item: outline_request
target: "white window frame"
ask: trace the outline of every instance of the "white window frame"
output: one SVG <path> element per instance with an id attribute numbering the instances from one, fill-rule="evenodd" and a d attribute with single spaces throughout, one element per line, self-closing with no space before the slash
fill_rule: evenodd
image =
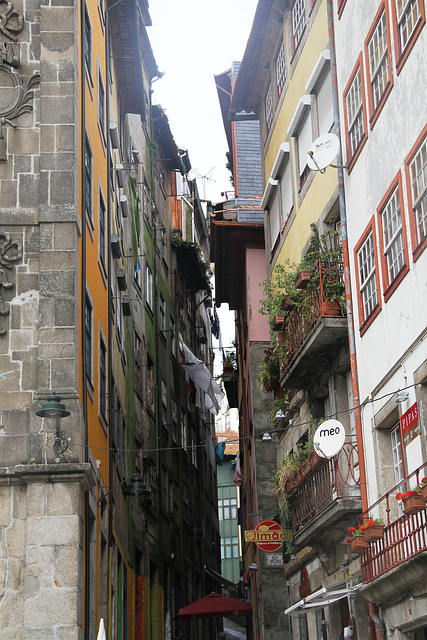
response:
<path id="1" fill-rule="evenodd" d="M 374 237 L 373 229 L 371 229 L 366 238 L 357 252 L 357 259 L 359 276 L 360 292 L 362 300 L 363 312 L 364 316 L 363 320 L 366 320 L 372 313 L 378 304 L 377 273 L 377 267 L 375 258 Z"/>
<path id="2" fill-rule="evenodd" d="M 267 133 L 269 132 L 273 121 L 274 112 L 273 89 L 271 82 L 266 93 L 265 102 L 265 113 L 266 127 Z"/>
<path id="3" fill-rule="evenodd" d="M 420 245 L 427 235 L 427 136 L 426 136 L 416 153 L 414 157 L 409 164 L 409 173 L 411 186 L 412 202 L 412 206 L 414 218 L 414 223 L 416 234 L 417 246 Z"/>
<path id="4" fill-rule="evenodd" d="M 386 259 L 388 277 L 390 285 L 394 281 L 405 264 L 405 250 L 404 245 L 400 201 L 399 185 L 397 184 L 380 213 L 382 222 L 384 254 Z"/>
<path id="5" fill-rule="evenodd" d="M 285 42 L 283 39 L 276 58 L 275 67 L 275 76 L 276 80 L 277 96 L 280 96 L 286 83 L 287 78 L 286 59 L 286 55 Z"/>
<path id="6" fill-rule="evenodd" d="M 400 53 L 402 54 L 405 50 L 421 18 L 421 11 L 420 0 L 395 0 L 397 28 L 399 33 Z"/>
<path id="7" fill-rule="evenodd" d="M 372 95 L 372 101 L 373 111 L 375 112 L 379 105 L 384 95 L 390 79 L 390 71 L 389 66 L 387 30 L 386 13 L 384 8 L 376 24 L 373 32 L 368 44 L 369 68 L 370 72 L 370 80 Z"/>
<path id="8" fill-rule="evenodd" d="M 306 13 L 305 0 L 294 0 L 291 11 L 292 31 L 293 54 L 296 51 L 301 41 L 306 25 L 306 20 L 307 18 Z"/>
<path id="9" fill-rule="evenodd" d="M 146 267 L 146 286 L 145 290 L 146 296 L 146 303 L 152 311 L 153 307 L 153 275 L 152 271 L 150 267 L 147 262 Z"/>
<path id="10" fill-rule="evenodd" d="M 361 143 L 365 134 L 364 115 L 363 111 L 364 107 L 362 91 L 362 74 L 361 66 L 359 65 L 345 98 L 346 102 L 348 119 L 348 133 L 350 144 L 351 157 L 354 156 Z"/>

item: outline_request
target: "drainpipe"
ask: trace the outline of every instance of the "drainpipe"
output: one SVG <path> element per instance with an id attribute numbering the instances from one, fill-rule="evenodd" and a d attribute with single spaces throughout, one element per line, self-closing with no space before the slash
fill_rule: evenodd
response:
<path id="1" fill-rule="evenodd" d="M 379 610 L 378 611 L 378 606 L 373 603 L 369 602 L 369 615 L 371 619 L 375 626 L 375 632 L 377 640 L 385 640 L 385 634 L 384 623 L 380 618 L 378 614 Z"/>
<path id="2" fill-rule="evenodd" d="M 82 45 L 81 66 L 81 155 L 82 179 L 82 209 L 81 214 L 82 230 L 82 261 L 81 284 L 81 317 L 82 371 L 83 377 L 82 394 L 84 429 L 84 461 L 88 462 L 89 458 L 88 451 L 88 425 L 87 402 L 87 383 L 86 370 L 87 364 L 85 338 L 86 294 L 86 174 L 83 160 L 85 156 L 86 140 L 85 115 L 85 85 L 86 81 L 85 64 L 85 53 Z M 84 640 L 89 640 L 90 622 L 90 555 L 89 496 L 86 490 L 84 504 Z M 81 14 L 81 43 L 85 42 L 85 0 L 81 0 L 80 8 Z"/>
<path id="3" fill-rule="evenodd" d="M 362 512 L 368 509 L 366 482 L 363 437 L 360 410 L 357 363 L 356 357 L 353 312 L 351 290 L 350 269 L 347 230 L 346 208 L 344 186 L 344 177 L 342 156 L 338 93 L 335 52 L 333 13 L 333 0 L 327 0 L 330 59 L 334 121 L 335 132 L 340 141 L 339 151 L 337 156 L 338 174 L 339 203 L 344 272 L 349 343 L 353 398 L 356 427 L 356 434 L 358 449 Z"/>

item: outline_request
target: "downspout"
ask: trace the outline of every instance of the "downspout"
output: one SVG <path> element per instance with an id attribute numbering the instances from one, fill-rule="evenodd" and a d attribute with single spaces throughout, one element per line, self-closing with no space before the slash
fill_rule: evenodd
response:
<path id="1" fill-rule="evenodd" d="M 347 317 L 352 385 L 354 410 L 356 426 L 356 435 L 358 450 L 362 511 L 366 511 L 368 507 L 366 481 L 363 436 L 360 409 L 357 363 L 356 356 L 353 311 L 351 289 L 349 254 L 348 245 L 346 209 L 344 186 L 344 177 L 342 155 L 338 92 L 336 66 L 333 15 L 333 0 L 327 0 L 328 22 L 330 60 L 334 122 L 334 130 L 340 142 L 337 158 L 340 222 L 342 244 L 346 301 Z"/>
<path id="2" fill-rule="evenodd" d="M 113 486 L 113 427 L 116 417 L 114 411 L 114 390 L 112 370 L 112 292 L 111 287 L 112 283 L 111 228 L 111 187 L 110 122 L 110 47 L 109 24 L 109 12 L 115 5 L 105 9 L 105 41 L 106 73 L 106 116 L 107 174 L 107 284 L 108 288 L 107 295 L 108 312 L 107 310 L 108 326 L 107 346 L 108 356 L 108 429 L 109 451 L 109 462 L 108 469 L 109 487 Z M 113 539 L 112 535 L 113 527 L 112 501 L 108 497 L 108 567 L 107 571 L 108 583 L 108 598 L 107 605 L 108 627 L 108 638 L 112 637 L 111 623 L 112 619 L 111 603 L 112 599 L 112 575 Z"/>
<path id="3" fill-rule="evenodd" d="M 82 263 L 81 286 L 81 335 L 83 380 L 82 389 L 83 416 L 85 433 L 84 434 L 84 461 L 88 462 L 89 458 L 88 451 L 88 426 L 87 403 L 87 381 L 86 370 L 87 366 L 85 336 L 86 298 L 86 175 L 84 162 L 86 143 L 85 110 L 85 85 L 86 81 L 84 44 L 85 40 L 85 23 L 86 19 L 85 0 L 81 0 L 81 32 L 80 36 L 81 48 L 81 155 L 82 181 L 82 209 L 81 213 L 82 223 Z M 89 498 L 88 491 L 86 491 L 84 505 L 84 640 L 89 640 L 90 620 L 90 538 L 89 515 Z"/>
<path id="4" fill-rule="evenodd" d="M 369 601 L 369 615 L 371 619 L 375 626 L 375 632 L 377 640 L 385 640 L 385 634 L 384 623 L 380 618 L 378 614 L 379 610 L 377 605 Z"/>

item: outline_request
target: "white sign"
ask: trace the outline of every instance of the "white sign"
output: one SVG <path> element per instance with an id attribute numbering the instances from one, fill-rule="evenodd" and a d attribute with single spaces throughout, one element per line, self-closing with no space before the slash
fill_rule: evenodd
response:
<path id="1" fill-rule="evenodd" d="M 328 133 L 320 136 L 313 142 L 308 150 L 308 166 L 313 170 L 322 170 L 329 166 L 336 157 L 339 150 L 339 139 L 334 133 Z"/>
<path id="2" fill-rule="evenodd" d="M 345 430 L 343 425 L 338 420 L 330 419 L 322 423 L 317 429 L 314 435 L 314 439 L 313 443 L 316 451 L 319 456 L 325 458 L 330 458 L 337 454 L 343 447 L 345 439 Z"/>
<path id="3" fill-rule="evenodd" d="M 271 567 L 283 567 L 283 554 L 281 553 L 268 553 L 265 555 L 266 561 L 266 566 Z"/>

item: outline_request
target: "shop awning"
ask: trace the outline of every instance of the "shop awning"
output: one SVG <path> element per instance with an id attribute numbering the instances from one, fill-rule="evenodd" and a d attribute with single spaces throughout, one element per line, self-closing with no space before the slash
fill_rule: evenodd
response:
<path id="1" fill-rule="evenodd" d="M 362 585 L 362 583 L 357 584 L 354 586 L 346 586 L 345 583 L 340 583 L 328 587 L 324 587 L 307 596 L 285 610 L 285 614 L 288 615 L 296 616 L 308 611 L 316 611 L 334 603 L 343 598 L 357 591 Z"/>
<path id="2" fill-rule="evenodd" d="M 180 609 L 178 613 L 178 619 L 183 621 L 187 620 L 205 618 L 246 616 L 251 614 L 252 609 L 249 603 L 225 596 L 215 593 L 211 593 L 206 596 Z"/>

